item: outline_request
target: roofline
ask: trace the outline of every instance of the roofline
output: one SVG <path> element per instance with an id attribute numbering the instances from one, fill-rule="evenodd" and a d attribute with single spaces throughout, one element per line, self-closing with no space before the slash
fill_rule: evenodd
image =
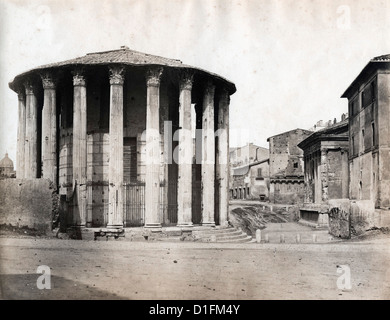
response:
<path id="1" fill-rule="evenodd" d="M 121 49 L 89 53 L 83 56 L 48 64 L 42 65 L 26 71 L 19 74 L 12 79 L 8 84 L 9 88 L 16 92 L 18 88 L 17 83 L 24 77 L 47 70 L 66 68 L 72 67 L 83 66 L 89 67 L 96 66 L 121 65 L 135 67 L 160 66 L 165 68 L 174 69 L 191 69 L 198 73 L 208 75 L 220 81 L 224 82 L 227 86 L 229 90 L 230 95 L 234 94 L 237 90 L 234 83 L 221 76 L 217 74 L 204 69 L 184 64 L 183 64 L 181 60 L 168 58 L 160 56 L 150 54 L 128 49 L 121 48 Z M 179 64 L 173 66 L 161 63 L 140 64 L 136 63 L 124 62 L 116 62 L 104 61 L 106 62 L 79 63 L 78 64 L 76 60 L 90 55 L 121 51 L 126 51 L 126 50 L 145 55 L 145 56 L 154 57 L 170 60 Z"/>
<path id="2" fill-rule="evenodd" d="M 315 132 L 311 135 L 297 144 L 298 147 L 303 150 L 310 144 L 314 143 L 318 141 L 323 141 L 327 140 L 334 141 L 348 141 L 349 139 L 348 132 L 348 128 L 346 131 L 347 135 L 333 135 L 336 134 L 331 132 L 336 132 L 340 130 L 345 127 L 349 127 L 349 122 L 347 118 L 342 124 L 340 121 L 340 123 L 333 126 L 334 127 L 329 127 Z"/>
<path id="3" fill-rule="evenodd" d="M 312 131 L 305 129 L 297 128 L 295 129 L 291 129 L 293 130 L 286 131 L 282 133 L 271 136 L 267 138 L 267 142 L 269 142 L 269 139 L 273 138 L 277 136 L 292 132 L 298 130 L 300 130 L 306 132 L 312 133 Z"/>
<path id="4" fill-rule="evenodd" d="M 380 65 L 387 64 L 390 66 L 390 64 L 388 60 L 375 60 L 380 57 L 376 57 L 372 59 L 371 59 L 360 72 L 340 97 L 341 98 L 346 98 L 350 97 L 350 91 L 351 91 L 358 85 L 360 81 L 363 77 L 367 77 L 373 70 L 377 70 Z"/>

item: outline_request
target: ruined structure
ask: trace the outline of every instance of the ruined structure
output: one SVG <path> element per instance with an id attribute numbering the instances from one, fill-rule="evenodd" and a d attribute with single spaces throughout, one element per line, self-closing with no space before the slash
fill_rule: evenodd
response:
<path id="1" fill-rule="evenodd" d="M 289 204 L 295 204 L 303 202 L 304 195 L 303 152 L 298 146 L 298 144 L 312 133 L 312 131 L 301 129 L 295 129 L 268 138 L 269 146 L 269 165 L 270 187 L 270 193 L 269 198 L 272 203 Z"/>
<path id="2" fill-rule="evenodd" d="M 45 178 L 51 181 L 57 189 L 68 224 L 80 227 L 101 227 L 120 228 L 124 226 L 143 226 L 157 230 L 163 225 L 175 225 L 185 228 L 198 224 L 210 226 L 227 224 L 229 175 L 229 96 L 236 91 L 235 85 L 220 76 L 184 64 L 180 61 L 142 53 L 122 47 L 118 50 L 93 53 L 71 60 L 45 65 L 18 75 L 8 86 L 18 94 L 19 103 L 18 148 L 18 178 L 23 179 Z M 192 146 L 195 129 L 202 129 L 196 133 L 196 147 Z"/>
<path id="3" fill-rule="evenodd" d="M 364 68 L 341 96 L 348 99 L 349 119 L 349 170 L 350 174 L 349 197 L 351 201 L 351 219 L 363 226 L 381 226 L 390 225 L 390 94 L 390 55 L 384 55 L 372 59 Z"/>
<path id="4" fill-rule="evenodd" d="M 230 162 L 231 166 L 230 175 L 230 199 L 245 199 L 268 200 L 269 194 L 269 150 L 265 148 L 257 146 L 252 143 L 248 143 L 246 146 L 235 148 L 230 151 Z"/>
<path id="5" fill-rule="evenodd" d="M 6 153 L 3 159 L 0 160 L 0 177 L 5 178 L 14 178 L 16 174 L 15 174 L 13 161 L 8 157 L 8 153 Z"/>
<path id="6" fill-rule="evenodd" d="M 321 130 L 315 132 L 298 144 L 298 147 L 302 149 L 304 153 L 304 168 L 305 194 L 304 203 L 300 208 L 300 216 L 301 220 L 316 226 L 328 226 L 329 202 L 331 199 L 335 203 L 336 199 L 348 199 L 349 191 L 348 152 L 348 120 L 343 116 L 341 121 Z"/>

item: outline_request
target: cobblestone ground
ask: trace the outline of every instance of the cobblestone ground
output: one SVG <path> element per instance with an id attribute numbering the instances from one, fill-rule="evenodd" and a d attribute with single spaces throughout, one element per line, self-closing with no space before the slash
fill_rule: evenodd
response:
<path id="1" fill-rule="evenodd" d="M 2 237 L 0 241 L 0 280 L 1 298 L 6 299 L 238 299 L 390 299 L 390 239 L 384 238 L 361 241 L 352 241 L 329 243 L 253 243 L 235 244 L 217 243 L 169 242 L 89 241 Z M 37 285 L 37 268 L 41 265 L 49 266 L 51 271 L 51 290 L 38 290 Z M 337 279 L 347 273 L 337 273 L 337 266 L 347 266 L 350 270 L 351 290 L 338 288 Z"/>

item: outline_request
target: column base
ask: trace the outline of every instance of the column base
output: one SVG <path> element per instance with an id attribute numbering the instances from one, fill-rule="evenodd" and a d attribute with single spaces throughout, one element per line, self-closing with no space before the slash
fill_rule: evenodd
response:
<path id="1" fill-rule="evenodd" d="M 105 228 L 110 229 L 119 229 L 123 228 L 123 224 L 114 224 L 110 225 L 106 225 L 108 226 Z"/>
<path id="2" fill-rule="evenodd" d="M 215 222 L 202 222 L 202 226 L 215 227 L 215 225 L 216 227 Z"/>
<path id="3" fill-rule="evenodd" d="M 187 227 L 191 228 L 193 227 L 193 223 L 191 222 L 185 223 L 187 222 L 181 222 L 183 223 L 179 223 L 178 222 L 177 227 L 183 228 L 187 228 Z"/>
<path id="4" fill-rule="evenodd" d="M 71 227 L 76 228 L 82 229 L 86 228 L 86 224 L 75 224 Z"/>
<path id="5" fill-rule="evenodd" d="M 162 227 L 161 223 L 148 223 L 146 224 L 145 224 L 144 228 L 149 229 L 151 230 L 149 231 L 156 232 L 160 232 L 162 231 Z"/>

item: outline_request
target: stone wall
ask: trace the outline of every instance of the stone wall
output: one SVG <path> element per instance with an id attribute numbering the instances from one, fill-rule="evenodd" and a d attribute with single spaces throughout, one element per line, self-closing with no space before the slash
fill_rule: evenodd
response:
<path id="1" fill-rule="evenodd" d="M 0 224 L 5 224 L 17 227 L 26 227 L 47 233 L 51 231 L 52 227 L 53 211 L 56 207 L 55 204 L 56 195 L 52 186 L 47 179 L 8 179 L 0 181 Z"/>
<path id="2" fill-rule="evenodd" d="M 351 217 L 350 210 L 350 203 L 349 199 L 334 199 L 329 201 L 329 221 L 328 219 L 329 227 L 329 233 L 334 236 L 341 238 L 346 239 L 350 238 L 352 231 Z"/>

